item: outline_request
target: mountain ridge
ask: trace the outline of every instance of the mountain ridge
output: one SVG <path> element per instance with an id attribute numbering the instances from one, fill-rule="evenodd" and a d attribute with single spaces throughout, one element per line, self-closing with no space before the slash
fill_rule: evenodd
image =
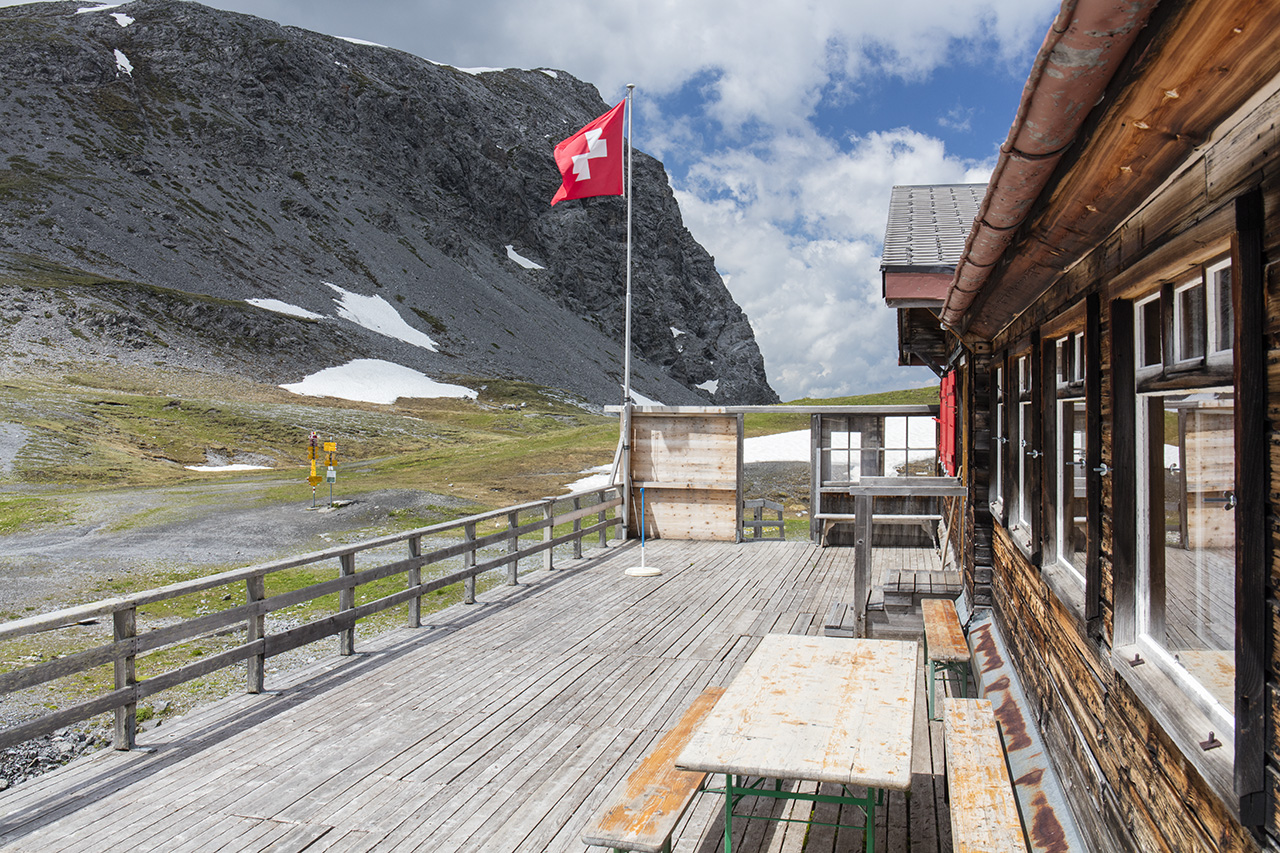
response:
<path id="1" fill-rule="evenodd" d="M 28 305 L 0 326 L 13 359 L 37 366 L 67 356 L 151 360 L 237 372 L 281 384 L 358 357 L 393 361 L 438 379 L 513 378 L 564 389 L 596 404 L 620 400 L 626 209 L 620 198 L 588 199 L 549 207 L 557 182 L 552 145 L 608 108 L 593 86 L 548 69 L 469 73 L 403 53 L 176 0 L 137 0 L 108 10 L 61 2 L 0 8 L 0 109 L 9 141 L 0 170 L 0 290 L 6 303 Z M 729 294 L 708 255 L 686 231 L 662 164 L 637 151 L 635 161 L 633 384 L 639 393 L 671 404 L 776 402 L 749 324 Z M 417 335 L 380 333 L 343 314 L 344 293 L 380 302 Z M 319 316 L 293 317 L 249 305 L 246 300 L 276 300 Z"/>

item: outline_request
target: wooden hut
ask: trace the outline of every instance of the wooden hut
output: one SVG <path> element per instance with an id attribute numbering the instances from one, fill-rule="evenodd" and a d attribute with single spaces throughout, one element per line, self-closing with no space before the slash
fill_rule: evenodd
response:
<path id="1" fill-rule="evenodd" d="M 1280 442 L 1272 428 L 1280 401 L 1280 3 L 1252 0 L 1066 0 L 1037 58 L 1013 126 L 947 286 L 899 303 L 900 360 L 933 367 L 954 386 L 956 461 L 967 489 L 962 522 L 948 531 L 974 605 L 986 606 L 1091 849 L 1160 851 L 1276 849 L 1280 844 L 1280 713 L 1277 586 L 1280 582 Z"/>

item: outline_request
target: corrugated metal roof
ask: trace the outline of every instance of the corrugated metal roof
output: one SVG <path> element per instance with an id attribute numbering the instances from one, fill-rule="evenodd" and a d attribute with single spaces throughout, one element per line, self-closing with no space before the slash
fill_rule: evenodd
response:
<path id="1" fill-rule="evenodd" d="M 987 189 L 987 184 L 932 185 L 895 186 L 892 191 L 881 268 L 954 268 L 958 262 L 971 228 Z"/>

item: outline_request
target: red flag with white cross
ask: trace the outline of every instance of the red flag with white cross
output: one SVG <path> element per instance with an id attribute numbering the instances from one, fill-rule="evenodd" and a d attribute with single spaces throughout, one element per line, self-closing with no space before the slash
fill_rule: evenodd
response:
<path id="1" fill-rule="evenodd" d="M 626 102 L 624 101 L 608 112 L 588 124 L 572 136 L 555 146 L 554 155 L 557 166 L 562 175 L 562 184 L 550 203 L 554 206 L 560 200 L 613 195 L 623 195 L 623 115 Z"/>

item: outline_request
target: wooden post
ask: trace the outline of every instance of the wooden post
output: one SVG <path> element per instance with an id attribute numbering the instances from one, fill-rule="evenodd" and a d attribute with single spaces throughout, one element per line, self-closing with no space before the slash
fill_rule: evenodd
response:
<path id="1" fill-rule="evenodd" d="M 762 534 L 762 525 L 764 509 L 763 503 L 754 507 L 754 518 L 755 524 L 752 538 L 756 539 L 760 539 Z"/>
<path id="2" fill-rule="evenodd" d="M 408 628 L 421 628 L 421 614 L 422 596 L 418 595 L 408 601 Z M 407 584 L 410 589 L 421 585 L 421 567 L 416 565 L 409 570 Z M 413 536 L 408 541 L 410 557 L 415 559 L 421 556 L 421 536 Z"/>
<path id="3" fill-rule="evenodd" d="M 476 581 L 474 573 L 464 579 L 464 604 L 472 605 L 476 603 L 475 595 Z M 474 567 L 477 561 L 474 547 L 463 553 L 463 564 L 465 570 Z M 476 526 L 475 522 L 464 523 L 464 534 L 466 543 L 474 543 L 476 536 Z"/>
<path id="4" fill-rule="evenodd" d="M 349 656 L 354 654 L 354 638 L 355 628 L 354 624 L 339 633 L 339 655 Z M 355 608 L 355 588 L 352 586 L 339 591 L 339 611 L 347 611 Z M 340 555 L 341 576 L 355 575 L 355 553 Z"/>
<path id="5" fill-rule="evenodd" d="M 519 534 L 516 532 L 519 526 L 519 511 L 514 511 L 507 514 L 509 527 L 511 535 L 508 541 L 508 553 L 510 557 L 507 565 L 508 585 L 518 585 L 518 568 Z"/>
<path id="6" fill-rule="evenodd" d="M 544 544 L 551 542 L 554 537 L 553 530 L 555 499 L 553 498 L 547 500 L 544 505 L 544 518 L 548 524 L 543 530 L 543 540 Z M 544 551 L 544 566 L 545 570 L 550 571 L 554 569 L 553 551 L 553 547 L 547 547 Z"/>
<path id="7" fill-rule="evenodd" d="M 113 613 L 114 639 L 116 643 L 125 645 L 124 654 L 116 656 L 114 663 L 115 690 L 120 690 L 132 687 L 136 684 L 136 668 L 135 645 L 133 639 L 136 635 L 136 608 L 132 607 Z M 118 750 L 131 750 L 136 744 L 136 712 L 137 708 L 136 699 L 116 708 L 115 715 L 114 748 Z"/>
<path id="8" fill-rule="evenodd" d="M 575 518 L 573 524 L 573 531 L 574 535 L 573 544 L 573 557 L 576 559 L 582 559 L 582 553 L 581 518 Z M 575 497 L 573 501 L 573 508 L 575 513 L 581 509 L 581 497 Z"/>
<path id="9" fill-rule="evenodd" d="M 609 533 L 610 527 L 604 526 L 599 529 L 599 544 L 601 548 L 607 547 Z M 608 489 L 602 489 L 598 494 L 598 500 L 601 505 L 605 502 L 608 491 Z M 607 511 L 603 509 L 598 514 L 598 523 L 602 524 L 606 521 Z"/>
<path id="10" fill-rule="evenodd" d="M 821 441 L 822 427 L 821 414 L 811 414 L 810 459 L 811 466 L 809 515 L 810 519 L 810 540 L 814 542 L 821 542 L 821 522 L 816 516 L 824 510 L 821 503 L 821 487 L 826 467 L 822 463 Z"/>
<path id="11" fill-rule="evenodd" d="M 872 506 L 873 497 L 866 494 L 858 494 L 855 499 L 855 571 L 854 600 L 856 608 L 856 637 L 866 637 L 866 609 L 868 604 L 871 566 Z"/>
<path id="12" fill-rule="evenodd" d="M 250 657 L 247 662 L 247 693 L 258 694 L 264 692 L 265 653 L 259 653 Z M 265 611 L 258 611 L 248 615 L 246 641 L 251 644 L 263 639 L 265 635 Z M 256 575 L 247 579 L 247 603 L 252 604 L 265 599 L 265 576 Z"/>

